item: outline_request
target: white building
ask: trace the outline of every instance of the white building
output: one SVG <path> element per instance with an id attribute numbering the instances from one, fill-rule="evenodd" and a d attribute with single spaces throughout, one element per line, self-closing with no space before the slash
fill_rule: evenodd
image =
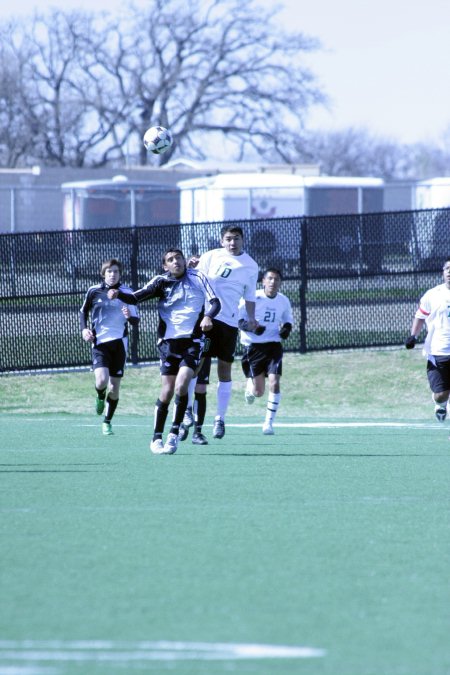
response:
<path id="1" fill-rule="evenodd" d="M 266 172 L 256 173 L 226 173 L 185 180 L 178 182 L 180 193 L 180 219 L 182 223 L 275 218 L 333 214 L 374 212 L 383 210 L 383 179 L 372 178 L 346 177 L 341 178 L 308 176 Z"/>
<path id="2" fill-rule="evenodd" d="M 420 181 L 415 184 L 414 193 L 414 209 L 445 208 L 450 207 L 450 177 L 437 177 L 431 179 Z"/>

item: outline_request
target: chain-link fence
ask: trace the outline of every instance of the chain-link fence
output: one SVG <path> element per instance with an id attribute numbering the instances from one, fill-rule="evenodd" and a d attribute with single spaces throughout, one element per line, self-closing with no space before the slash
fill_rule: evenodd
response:
<path id="1" fill-rule="evenodd" d="M 244 229 L 246 249 L 257 261 L 262 272 L 268 266 L 278 267 L 284 275 L 282 290 L 291 300 L 294 312 L 295 328 L 284 346 L 287 351 L 305 351 L 394 345 L 401 344 L 409 329 L 418 300 L 426 289 L 440 283 L 443 260 L 450 254 L 450 209 L 354 215 L 235 221 Z M 124 266 L 123 280 L 136 290 L 161 270 L 162 253 L 170 246 L 180 247 L 187 256 L 218 246 L 223 222 L 198 224 L 0 235 L 0 307 L 1 325 L 0 372 L 74 367 L 90 365 L 90 347 L 81 339 L 78 321 L 79 312 L 87 287 L 100 281 L 99 270 L 102 262 L 112 257 L 120 259 Z M 136 364 L 157 359 L 156 342 L 157 315 L 156 302 L 149 301 L 140 305 L 141 319 L 139 327 L 131 330 L 129 361 Z"/>

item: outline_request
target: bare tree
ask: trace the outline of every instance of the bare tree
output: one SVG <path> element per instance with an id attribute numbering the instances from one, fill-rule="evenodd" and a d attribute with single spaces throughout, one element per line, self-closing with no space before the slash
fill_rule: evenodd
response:
<path id="1" fill-rule="evenodd" d="M 273 20 L 276 11 L 266 12 L 252 0 L 245 3 L 235 0 L 152 0 L 144 9 L 129 4 L 120 15 L 53 10 L 49 15 L 35 14 L 30 24 L 0 25 L 0 41 L 9 47 L 22 67 L 20 79 L 25 99 L 22 103 L 33 130 L 34 152 L 49 165 L 100 166 L 113 161 L 122 162 L 128 154 L 136 154 L 143 165 L 149 160 L 141 140 L 148 125 L 159 124 L 170 127 L 175 139 L 174 148 L 157 160 L 165 164 L 175 152 L 198 158 L 220 154 L 223 142 L 230 157 L 241 158 L 250 152 L 276 160 L 290 160 L 286 148 L 291 148 L 293 139 L 302 135 L 310 108 L 326 99 L 303 61 L 305 54 L 319 47 L 318 42 L 301 34 L 282 34 Z"/>
<path id="2" fill-rule="evenodd" d="M 30 111 L 36 121 L 44 115 L 47 123 L 41 126 L 40 140 L 42 157 L 53 164 L 77 166 L 93 165 L 102 166 L 110 160 L 121 156 L 120 147 L 114 136 L 114 120 L 108 122 L 102 114 L 101 105 L 104 94 L 104 87 L 101 81 L 101 74 L 97 77 L 90 67 L 95 60 L 95 51 L 101 41 L 101 29 L 97 24 L 99 15 L 79 12 L 64 13 L 54 9 L 50 17 L 35 16 L 32 33 L 34 53 L 29 65 L 29 76 L 34 85 L 34 98 Z M 120 114 L 118 110 L 115 120 L 119 119 Z"/>
<path id="3" fill-rule="evenodd" d="M 334 176 L 368 176 L 379 177 L 385 180 L 409 180 L 422 179 L 438 175 L 446 175 L 450 170 L 450 150 L 448 140 L 443 139 L 441 145 L 420 143 L 414 144 L 401 144 L 389 139 L 379 137 L 362 128 L 348 128 L 342 130 L 326 132 L 318 131 L 309 133 L 306 140 L 296 144 L 298 156 L 301 160 L 319 164 L 323 174 Z"/>
<path id="4" fill-rule="evenodd" d="M 82 50 L 86 44 L 86 35 L 90 36 L 89 45 L 93 48 L 95 44 L 94 35 L 100 42 L 100 34 L 96 24 L 96 14 L 76 12 L 66 13 L 53 9 L 48 15 L 35 14 L 29 23 L 15 20 L 0 26 L 0 40 L 2 51 L 8 54 L 7 66 L 3 67 L 3 77 L 15 83 L 9 103 L 10 108 L 20 110 L 20 122 L 22 126 L 22 137 L 27 143 L 26 147 L 20 147 L 19 137 L 10 145 L 10 157 L 15 150 L 17 164 L 30 164 L 30 158 L 44 162 L 48 165 L 71 166 L 102 165 L 107 163 L 112 156 L 121 157 L 121 152 L 116 152 L 111 125 L 107 126 L 96 107 L 98 84 L 84 67 L 84 60 L 93 57 Z"/>
<path id="5" fill-rule="evenodd" d="M 150 124 L 159 123 L 172 129 L 179 152 L 201 158 L 218 151 L 214 146 L 226 138 L 229 148 L 233 147 L 239 160 L 250 150 L 260 155 L 271 154 L 272 158 L 285 159 L 286 139 L 301 134 L 310 106 L 325 99 L 302 60 L 304 54 L 319 46 L 315 41 L 300 34 L 281 34 L 273 22 L 274 12 L 266 12 L 251 0 L 245 4 L 238 0 L 194 0 L 188 4 L 181 0 L 154 0 L 146 11 L 130 7 L 127 12 L 131 26 L 126 33 L 132 37 L 132 44 L 127 46 L 128 54 L 120 54 L 121 65 L 117 72 L 121 82 L 129 81 L 130 113 L 130 134 L 139 139 Z M 146 161 L 145 152 L 140 145 L 141 163 Z M 161 160 L 166 162 L 171 156 L 167 152 Z"/>
<path id="6" fill-rule="evenodd" d="M 30 142 L 30 134 L 26 124 L 26 115 L 22 103 L 22 93 L 21 89 L 23 62 L 17 62 L 6 45 L 0 43 L 0 165 L 14 167 L 29 150 Z"/>
<path id="7" fill-rule="evenodd" d="M 395 177 L 401 158 L 400 146 L 392 142 L 376 138 L 365 129 L 349 128 L 341 130 L 328 132 L 309 132 L 307 142 L 298 149 L 304 160 L 318 163 L 323 174 L 335 176 L 371 176 L 387 178 Z"/>
<path id="8" fill-rule="evenodd" d="M 150 0 L 145 8 L 128 3 L 120 14 L 58 10 L 35 14 L 29 19 L 13 19 L 0 24 L 0 165 L 13 167 L 41 163 L 54 166 L 95 167 L 129 162 L 145 164 L 150 160 L 141 139 L 149 125 L 160 124 L 171 129 L 176 143 L 166 154 L 152 158 L 152 162 L 164 164 L 176 154 L 199 159 L 224 156 L 228 159 L 261 158 L 268 162 L 319 162 L 323 174 L 377 176 L 386 180 L 423 178 L 450 173 L 450 130 L 439 143 L 406 145 L 374 136 L 369 130 L 353 128 L 330 132 L 308 132 L 308 118 L 314 106 L 326 103 L 326 98 L 305 64 L 305 55 L 321 47 L 317 41 L 300 33 L 281 32 L 275 21 L 277 10 L 266 11 L 253 0 L 190 0 Z"/>

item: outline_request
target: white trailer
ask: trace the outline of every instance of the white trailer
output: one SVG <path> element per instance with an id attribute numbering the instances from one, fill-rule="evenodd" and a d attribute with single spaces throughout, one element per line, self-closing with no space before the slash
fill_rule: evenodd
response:
<path id="1" fill-rule="evenodd" d="M 416 267 L 422 270 L 438 270 L 450 252 L 450 177 L 437 177 L 417 182 L 414 189 L 414 209 L 421 210 L 415 213 L 410 247 Z"/>
<path id="2" fill-rule="evenodd" d="M 178 223 L 179 219 L 179 192 L 177 186 L 146 181 L 129 180 L 124 176 L 116 176 L 111 179 L 78 181 L 61 183 L 61 188 L 63 195 L 63 227 L 68 230 L 90 229 Z"/>
<path id="3" fill-rule="evenodd" d="M 185 180 L 178 183 L 180 191 L 180 219 L 182 223 L 192 223 L 237 220 L 295 217 L 306 215 L 333 215 L 341 213 L 358 213 L 383 211 L 383 180 L 375 178 L 343 177 L 316 177 L 265 172 L 257 173 L 230 173 Z"/>
<path id="4" fill-rule="evenodd" d="M 413 209 L 445 208 L 450 207 L 450 177 L 437 177 L 431 179 L 420 181 L 415 184 L 414 193 L 414 202 Z"/>
<path id="5" fill-rule="evenodd" d="M 377 178 L 343 177 L 320 177 L 264 172 L 253 173 L 227 173 L 180 181 L 177 185 L 180 191 L 180 222 L 196 226 L 182 228 L 182 245 L 186 254 L 197 253 L 219 245 L 221 222 L 226 221 L 259 221 L 258 225 L 245 224 L 246 236 L 253 251 L 261 250 L 260 258 L 285 259 L 286 250 L 292 252 L 292 260 L 298 260 L 301 239 L 300 222 L 297 227 L 280 227 L 280 219 L 314 216 L 379 212 L 383 210 L 383 181 Z M 329 222 L 324 219 L 317 223 L 316 241 L 327 243 L 323 248 L 326 256 L 331 241 L 336 250 L 346 254 L 352 249 L 360 248 L 360 235 L 357 222 L 347 222 L 343 220 L 333 233 L 329 233 Z"/>

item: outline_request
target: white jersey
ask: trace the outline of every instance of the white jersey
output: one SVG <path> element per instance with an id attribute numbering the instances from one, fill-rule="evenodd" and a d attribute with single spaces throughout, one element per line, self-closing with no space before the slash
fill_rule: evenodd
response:
<path id="1" fill-rule="evenodd" d="M 419 308 L 416 313 L 415 317 L 419 319 L 424 319 L 427 327 L 427 336 L 424 347 L 424 352 L 428 359 L 432 355 L 450 355 L 450 291 L 445 284 L 441 284 L 427 291 L 420 300 Z"/>
<path id="2" fill-rule="evenodd" d="M 259 324 L 265 327 L 264 333 L 259 336 L 253 333 L 240 330 L 240 341 L 245 346 L 255 343 L 280 342 L 279 328 L 285 323 L 293 324 L 293 317 L 291 304 L 288 298 L 280 292 L 273 298 L 268 297 L 263 289 L 256 290 L 256 302 L 255 317 Z M 239 319 L 248 319 L 245 308 L 245 304 L 242 300 L 239 306 Z"/>
<path id="3" fill-rule="evenodd" d="M 198 268 L 207 276 L 213 287 L 217 296 L 221 302 L 221 310 L 215 318 L 233 327 L 238 327 L 238 306 L 241 298 L 248 301 L 255 301 L 256 286 L 258 277 L 258 266 L 255 260 L 245 252 L 236 256 L 227 252 L 225 248 L 218 248 L 205 253 L 200 257 Z"/>

